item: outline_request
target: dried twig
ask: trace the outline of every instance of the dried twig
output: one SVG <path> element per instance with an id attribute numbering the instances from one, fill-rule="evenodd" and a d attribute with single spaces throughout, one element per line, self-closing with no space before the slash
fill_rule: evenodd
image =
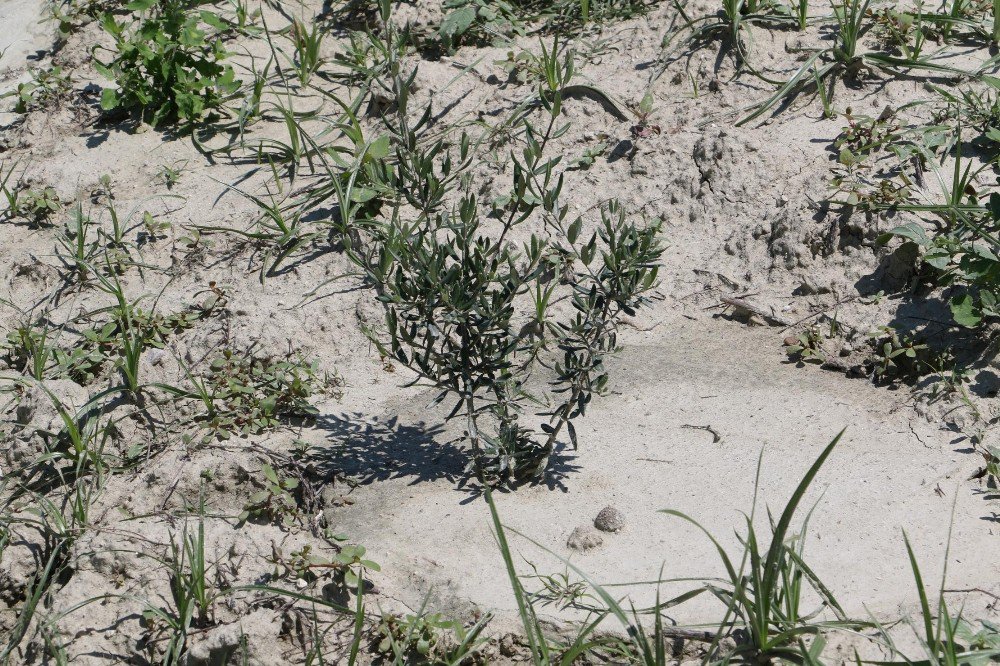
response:
<path id="1" fill-rule="evenodd" d="M 763 308 L 741 299 L 723 296 L 719 298 L 722 304 L 723 304 L 759 317 L 769 324 L 781 326 L 788 328 L 792 324 L 785 319 L 768 311 Z"/>
<path id="2" fill-rule="evenodd" d="M 722 438 L 720 434 L 709 425 L 700 426 L 700 425 L 682 424 L 682 427 L 692 429 L 704 430 L 712 434 L 713 438 L 713 443 L 719 443 Z"/>

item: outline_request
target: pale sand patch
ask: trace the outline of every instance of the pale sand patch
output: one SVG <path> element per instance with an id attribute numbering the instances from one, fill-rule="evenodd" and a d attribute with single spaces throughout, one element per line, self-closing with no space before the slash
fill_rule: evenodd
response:
<path id="1" fill-rule="evenodd" d="M 999 539 L 990 508 L 976 485 L 965 480 L 981 463 L 954 432 L 933 427 L 912 415 L 904 392 L 891 392 L 832 373 L 787 365 L 773 343 L 777 328 L 742 329 L 719 321 L 687 322 L 672 322 L 669 336 L 630 346 L 615 365 L 615 395 L 595 402 L 587 418 L 579 422 L 579 451 L 563 451 L 556 469 L 566 474 L 550 483 L 496 495 L 503 522 L 605 583 L 657 580 L 662 565 L 663 578 L 724 575 L 721 563 L 710 542 L 693 527 L 657 511 L 676 508 L 698 520 L 736 554 L 735 530 L 743 530 L 741 511 L 750 511 L 758 455 L 764 449 L 758 517 L 763 520 L 765 504 L 777 514 L 810 464 L 840 429 L 848 429 L 803 502 L 797 525 L 814 505 L 805 557 L 851 615 L 864 616 L 867 608 L 883 617 L 913 610 L 916 595 L 900 530 L 907 529 L 930 586 L 938 583 L 953 501 L 958 493 L 948 574 L 955 587 L 984 587 L 996 591 L 1000 565 L 993 556 Z M 468 603 L 514 618 L 516 608 L 493 536 L 487 505 L 441 475 L 458 472 L 447 452 L 437 466 L 419 432 L 426 395 L 389 409 L 407 432 L 379 462 L 383 479 L 354 491 L 354 506 L 337 510 L 338 527 L 367 543 L 383 568 L 377 584 L 415 609 L 432 587 L 436 602 L 461 608 Z M 608 503 L 623 510 L 628 524 L 621 534 L 604 534 L 604 546 L 580 554 L 566 548 L 566 539 L 575 526 L 589 524 Z M 681 622 L 706 621 L 718 616 L 719 604 L 706 595 L 670 612 Z M 511 533 L 517 555 L 537 564 L 541 574 L 562 571 L 562 562 Z M 653 602 L 654 585 L 630 587 L 637 604 Z M 677 584 L 664 587 L 664 597 L 692 586 Z M 722 438 L 717 444 L 709 431 L 686 426 L 711 426 Z M 525 560 L 517 560 L 521 573 L 532 573 Z"/>

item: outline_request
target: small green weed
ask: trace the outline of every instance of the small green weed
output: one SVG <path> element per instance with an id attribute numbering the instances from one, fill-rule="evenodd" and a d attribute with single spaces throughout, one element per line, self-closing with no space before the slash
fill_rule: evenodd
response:
<path id="1" fill-rule="evenodd" d="M 50 338 L 51 332 L 43 317 L 33 321 L 28 316 L 24 322 L 12 328 L 7 334 L 6 339 L 0 342 L 0 353 L 9 367 L 19 369 L 24 373 L 37 380 L 42 380 L 53 354 L 53 348 Z"/>
<path id="2" fill-rule="evenodd" d="M 502 0 L 491 2 L 487 0 L 446 0 L 443 6 L 447 12 L 438 28 L 438 35 L 447 50 L 453 49 L 460 43 L 487 43 L 495 39 L 502 40 L 511 36 L 526 34 L 525 20 L 519 13 L 515 4 Z"/>
<path id="3" fill-rule="evenodd" d="M 893 109 L 887 106 L 879 116 L 875 118 L 854 115 L 850 106 L 844 113 L 847 125 L 834 142 L 834 146 L 839 152 L 839 161 L 844 164 L 854 164 L 862 157 L 867 156 L 881 149 L 887 149 L 899 139 L 899 122 Z"/>
<path id="4" fill-rule="evenodd" d="M 561 610 L 568 608 L 582 608 L 584 600 L 596 600 L 589 591 L 589 585 L 582 579 L 572 580 L 568 568 L 562 572 L 554 574 L 540 574 L 536 566 L 531 564 L 534 573 L 523 578 L 536 580 L 541 584 L 541 588 L 529 595 L 532 603 L 538 603 L 542 605 L 552 604 Z"/>
<path id="5" fill-rule="evenodd" d="M 18 84 L 17 89 L 0 97 L 11 95 L 17 97 L 14 109 L 15 113 L 26 113 L 31 110 L 46 107 L 54 103 L 68 93 L 72 88 L 72 82 L 68 74 L 64 74 L 62 68 L 57 65 L 48 69 L 32 69 L 31 74 L 31 80 L 27 82 Z"/>
<path id="6" fill-rule="evenodd" d="M 78 30 L 86 24 L 101 17 L 103 13 L 120 9 L 123 0 L 51 0 L 46 7 L 47 19 L 56 22 L 60 36 L 64 38 Z"/>
<path id="7" fill-rule="evenodd" d="M 997 255 L 1000 250 L 1000 239 L 995 232 L 1000 219 L 1000 194 L 993 193 L 990 197 L 989 211 L 977 214 L 956 207 L 951 210 L 957 223 L 950 232 L 929 236 L 919 223 L 911 223 L 894 228 L 889 234 L 916 244 L 922 250 L 922 261 L 939 271 L 939 283 L 956 287 L 950 300 L 951 312 L 957 324 L 968 327 L 976 327 L 985 319 L 1000 316 L 1000 307 L 997 303 L 1000 296 L 1000 260 Z"/>
<path id="8" fill-rule="evenodd" d="M 294 56 L 292 64 L 302 86 L 307 86 L 313 74 L 317 73 L 324 61 L 321 53 L 324 34 L 320 22 L 313 22 L 310 30 L 301 20 L 295 19 L 289 29 L 288 35 L 294 47 Z"/>
<path id="9" fill-rule="evenodd" d="M 164 233 L 171 229 L 173 225 L 170 221 L 156 219 L 148 211 L 144 211 L 142 218 L 143 230 L 143 235 L 140 236 L 140 242 L 154 242 L 163 238 L 167 235 Z"/>
<path id="10" fill-rule="evenodd" d="M 299 486 L 299 481 L 292 477 L 279 476 L 271 465 L 264 464 L 260 470 L 261 478 L 250 477 L 252 481 L 263 489 L 252 494 L 242 512 L 237 519 L 240 525 L 249 519 L 277 521 L 286 527 L 292 526 L 298 516 L 298 504 L 293 494 Z"/>
<path id="11" fill-rule="evenodd" d="M 6 219 L 12 220 L 18 218 L 26 220 L 30 225 L 37 226 L 50 223 L 52 216 L 62 210 L 63 204 L 54 188 L 49 186 L 44 186 L 33 187 L 16 185 L 11 187 L 7 187 L 7 179 L 11 176 L 12 171 L 7 174 L 2 184 L 2 190 L 8 205 L 5 213 Z"/>
<path id="12" fill-rule="evenodd" d="M 253 10 L 249 9 L 249 0 L 226 0 L 232 11 L 232 18 L 225 18 L 228 25 L 234 30 L 239 33 L 250 35 L 258 35 L 262 30 L 254 24 L 261 18 L 261 11 L 259 7 Z"/>
<path id="13" fill-rule="evenodd" d="M 721 10 L 709 16 L 693 18 L 688 15 L 683 4 L 679 2 L 674 3 L 684 24 L 679 28 L 664 35 L 660 68 L 655 77 L 661 75 L 678 51 L 716 39 L 724 40 L 725 45 L 734 52 L 737 64 L 741 66 L 747 62 L 753 47 L 753 25 L 779 27 L 796 23 L 801 30 L 807 21 L 808 0 L 799 0 L 794 16 L 790 8 L 773 0 L 721 0 Z"/>
<path id="14" fill-rule="evenodd" d="M 298 357 L 273 361 L 241 356 L 230 350 L 225 350 L 210 363 L 209 372 L 203 379 L 188 373 L 194 389 L 179 393 L 187 397 L 200 400 L 206 410 L 197 419 L 206 430 L 205 441 L 258 434 L 279 424 L 281 419 L 294 417 L 309 418 L 318 412 L 309 401 L 318 391 L 335 389 L 337 383 L 335 378 L 319 374 L 317 364 Z"/>
<path id="15" fill-rule="evenodd" d="M 1000 482 L 1000 447 L 994 447 L 996 446 L 988 448 L 984 455 L 985 460 L 986 460 L 985 471 L 995 482 Z"/>
<path id="16" fill-rule="evenodd" d="M 806 328 L 796 335 L 785 339 L 785 350 L 788 355 L 800 361 L 812 363 L 823 363 L 827 359 L 823 349 L 824 337 L 819 326 L 814 324 Z"/>
<path id="17" fill-rule="evenodd" d="M 143 614 L 151 634 L 165 633 L 166 645 L 163 649 L 162 663 L 171 666 L 181 663 L 187 647 L 187 639 L 191 629 L 210 626 L 212 619 L 212 610 L 217 594 L 208 580 L 210 567 L 206 559 L 206 546 L 204 524 L 204 503 L 202 499 L 197 529 L 194 534 L 189 534 L 186 526 L 178 541 L 171 537 L 170 553 L 166 560 L 170 570 L 170 597 L 162 607 L 149 604 Z"/>
<path id="18" fill-rule="evenodd" d="M 0 219 L 7 220 L 13 219 L 17 215 L 20 208 L 20 182 L 12 182 L 17 166 L 16 162 L 11 165 L 10 169 L 4 172 L 3 166 L 0 162 L 0 194 L 2 194 L 6 204 L 5 208 L 0 213 Z"/>
<path id="19" fill-rule="evenodd" d="M 161 166 L 158 176 L 169 191 L 179 182 L 187 164 L 186 160 L 169 165 L 165 164 Z"/>
<path id="20" fill-rule="evenodd" d="M 834 44 L 824 49 L 813 51 L 790 77 L 783 82 L 779 82 L 773 95 L 753 107 L 751 112 L 735 124 L 739 126 L 749 123 L 762 116 L 783 101 L 791 99 L 810 88 L 814 88 L 824 96 L 824 104 L 828 109 L 832 95 L 832 83 L 839 77 L 849 80 L 858 80 L 863 74 L 874 72 L 895 76 L 908 72 L 930 72 L 942 74 L 967 75 L 977 73 L 965 71 L 943 64 L 934 55 L 925 54 L 923 33 L 899 54 L 863 49 L 862 40 L 873 24 L 865 22 L 871 15 L 872 0 L 845 0 L 841 3 L 835 3 L 833 17 L 835 21 Z M 830 84 L 830 91 L 823 89 Z"/>
<path id="21" fill-rule="evenodd" d="M 110 13 L 103 14 L 101 20 L 104 28 L 116 41 L 113 57 L 105 62 L 95 57 L 95 65 L 102 74 L 116 83 L 117 88 L 104 88 L 100 105 L 105 110 L 140 108 L 145 118 L 148 111 L 153 125 L 176 120 L 187 123 L 199 121 L 207 111 L 218 109 L 240 86 L 232 67 L 222 62 L 229 56 L 218 33 L 227 27 L 217 13 L 199 9 L 205 0 L 133 0 L 127 7 L 139 16 L 120 22 Z"/>
<path id="22" fill-rule="evenodd" d="M 57 255 L 65 266 L 79 283 L 85 282 L 91 270 L 91 265 L 102 250 L 96 232 L 96 225 L 89 215 L 85 214 L 81 203 L 78 203 L 66 224 L 63 232 L 58 239 Z M 121 273 L 121 268 L 118 262 L 107 261 L 106 266 L 116 272 Z M 108 254 L 104 257 L 110 258 Z"/>
<path id="23" fill-rule="evenodd" d="M 643 14 L 654 3 L 649 0 L 502 0 L 498 1 L 478 0 L 446 0 L 444 6 L 446 13 L 439 27 L 438 35 L 446 49 L 453 49 L 460 43 L 508 42 L 515 36 L 523 36 L 533 30 L 566 37 L 581 32 L 589 25 L 625 19 Z"/>
<path id="24" fill-rule="evenodd" d="M 460 621 L 448 618 L 440 613 L 420 613 L 415 615 L 410 614 L 403 616 L 384 613 L 377 627 L 378 637 L 377 652 L 395 659 L 395 663 L 406 663 L 407 659 L 425 660 L 431 663 L 459 663 L 471 651 L 469 647 L 470 638 L 467 631 Z M 462 649 L 457 652 L 454 648 L 457 643 Z"/>
<path id="25" fill-rule="evenodd" d="M 897 330 L 887 326 L 883 326 L 870 334 L 875 347 L 874 362 L 874 372 L 877 378 L 887 378 L 891 377 L 908 378 L 916 377 L 926 373 L 928 368 L 927 357 L 928 345 L 916 342 L 910 335 L 902 334 Z"/>
<path id="26" fill-rule="evenodd" d="M 879 624 L 878 628 L 885 642 L 891 649 L 896 659 L 884 662 L 888 666 L 901 666 L 905 664 L 924 663 L 933 666 L 956 666 L 964 664 L 979 664 L 996 663 L 1000 658 L 1000 628 L 988 621 L 982 621 L 978 630 L 962 617 L 962 612 L 954 613 L 949 609 L 945 595 L 945 583 L 950 552 L 951 532 L 949 528 L 944 568 L 935 606 L 931 604 L 915 554 L 905 531 L 903 535 L 907 553 L 920 603 L 919 623 L 915 623 L 908 618 L 906 622 L 912 627 L 923 651 L 922 659 L 915 660 L 901 652 L 886 629 Z"/>
<path id="27" fill-rule="evenodd" d="M 589 169 L 595 163 L 597 159 L 603 156 L 609 148 L 609 144 L 605 141 L 599 141 L 598 143 L 585 149 L 581 155 L 570 162 L 570 167 L 584 170 Z"/>

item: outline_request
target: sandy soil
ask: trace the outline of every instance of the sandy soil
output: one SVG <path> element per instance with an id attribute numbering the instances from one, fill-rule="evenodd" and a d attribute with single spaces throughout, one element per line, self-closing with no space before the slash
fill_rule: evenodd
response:
<path id="1" fill-rule="evenodd" d="M 734 551 L 742 512 L 751 506 L 758 454 L 764 449 L 760 503 L 779 510 L 814 457 L 842 427 L 848 431 L 805 503 L 817 507 L 810 522 L 808 550 L 811 564 L 854 612 L 894 613 L 914 601 L 900 530 L 905 528 L 932 572 L 940 570 L 953 502 L 957 501 L 950 575 L 956 586 L 991 588 L 997 576 L 997 563 L 987 550 L 996 536 L 990 503 L 966 480 L 979 464 L 953 436 L 914 417 L 902 396 L 813 369 L 803 370 L 783 362 L 772 331 L 739 329 L 718 321 L 693 322 L 673 319 L 663 333 L 632 342 L 616 367 L 617 394 L 599 404 L 580 430 L 580 450 L 564 450 L 549 481 L 504 496 L 498 506 L 506 523 L 551 551 L 551 555 L 515 538 L 520 554 L 545 573 L 563 569 L 559 557 L 568 558 L 601 583 L 655 580 L 662 564 L 664 578 L 724 574 L 711 543 L 690 526 L 657 510 L 671 507 L 696 518 Z M 454 486 L 461 473 L 457 455 L 432 447 L 426 410 L 419 398 L 390 404 L 384 414 L 367 418 L 378 434 L 393 417 L 403 440 L 371 449 L 355 444 L 360 477 L 370 481 L 353 493 L 355 504 L 336 511 L 337 524 L 372 547 L 387 570 L 410 574 L 387 588 L 413 606 L 432 588 L 437 598 L 460 609 L 468 599 L 482 609 L 515 609 L 491 532 L 487 508 Z M 567 538 L 576 526 L 588 526 L 606 504 L 624 511 L 628 526 L 619 534 L 604 534 L 602 546 L 579 554 L 567 547 Z M 718 604 L 707 600 L 682 606 L 676 611 L 681 622 L 705 621 Z M 653 591 L 646 585 L 639 598 L 650 604 Z M 713 433 L 690 426 L 710 426 L 722 439 L 713 443 Z M 745 348 L 767 350 L 751 357 Z"/>
<path id="2" fill-rule="evenodd" d="M 796 104 L 772 121 L 733 128 L 738 112 L 770 92 L 759 80 L 736 74 L 715 47 L 699 50 L 649 84 L 673 11 L 661 2 L 646 16 L 606 25 L 592 40 L 608 40 L 581 68 L 582 76 L 623 102 L 636 105 L 650 86 L 659 133 L 639 139 L 591 97 L 565 101 L 570 128 L 554 150 L 572 159 L 599 140 L 610 146 L 591 168 L 566 172 L 565 196 L 576 212 L 615 196 L 635 215 L 664 218 L 667 245 L 656 300 L 621 329 L 624 349 L 611 368 L 612 388 L 578 424 L 579 450 L 563 444 L 546 479 L 496 496 L 522 571 L 563 572 L 565 557 L 600 583 L 721 575 L 719 559 L 705 536 L 659 509 L 679 509 L 700 521 L 730 549 L 752 503 L 757 460 L 762 450 L 758 523 L 765 526 L 764 505 L 777 511 L 823 446 L 845 427 L 845 436 L 809 492 L 808 560 L 850 614 L 892 618 L 915 611 L 916 597 L 901 534 L 905 528 L 929 579 L 936 584 L 950 536 L 949 587 L 966 590 L 969 615 L 997 621 L 990 594 L 1000 594 L 996 494 L 975 476 L 983 461 L 968 436 L 984 427 L 955 395 L 931 400 L 935 376 L 906 383 L 872 379 L 868 332 L 889 324 L 974 361 L 970 394 L 981 414 L 991 415 L 999 379 L 982 341 L 954 331 L 941 300 L 908 294 L 915 272 L 912 256 L 874 241 L 900 219 L 835 213 L 825 206 L 842 118 L 824 119 L 818 102 Z M 62 319 L 110 305 L 100 289 L 64 287 L 67 270 L 57 255 L 57 238 L 75 201 L 89 206 L 100 175 L 110 175 L 118 209 L 146 211 L 173 224 L 159 239 L 138 246 L 142 266 L 120 276 L 131 297 L 170 314 L 202 301 L 213 284 L 224 293 L 223 305 L 166 341 L 165 353 L 146 354 L 141 365 L 148 382 L 184 383 L 185 368 L 202 369 L 221 349 L 272 360 L 299 353 L 338 380 L 316 399 L 318 418 L 246 438 L 192 444 L 188 408 L 168 406 L 155 428 L 122 405 L 115 452 L 143 446 L 142 461 L 106 478 L 70 556 L 69 572 L 55 584 L 12 663 L 44 663 L 45 635 L 64 646 L 75 663 L 152 663 L 159 657 L 154 629 L 141 613 L 169 598 L 169 575 L 161 561 L 203 497 L 209 557 L 220 586 L 273 584 L 295 589 L 295 576 L 273 576 L 285 557 L 307 545 L 329 555 L 336 548 L 317 525 L 365 546 L 382 571 L 371 575 L 369 603 L 388 612 L 413 612 L 423 604 L 464 621 L 493 611 L 490 636 L 518 630 L 516 609 L 479 487 L 464 471 L 469 456 L 429 392 L 404 385 L 413 377 L 379 357 L 360 327 L 380 324 L 381 311 L 371 292 L 350 279 L 322 284 L 352 268 L 341 250 L 321 235 L 261 283 L 261 250 L 233 235 L 207 233 L 195 248 L 183 239 L 198 225 L 245 230 L 257 217 L 256 207 L 226 184 L 260 194 L 271 172 L 246 155 L 208 159 L 185 137 L 127 122 L 100 123 L 97 86 L 106 84 L 86 55 L 94 44 L 108 42 L 96 24 L 87 24 L 58 47 L 51 24 L 39 23 L 41 3 L 0 1 L 0 91 L 9 91 L 34 67 L 60 64 L 72 75 L 72 93 L 58 103 L 21 115 L 0 104 L 0 162 L 24 168 L 24 182 L 54 187 L 64 207 L 52 227 L 4 224 L 0 254 L 3 327 L 11 331 L 42 300 Z M 286 601 L 253 590 L 218 601 L 213 626 L 197 634 L 188 663 L 202 663 L 242 642 L 250 664 L 300 663 L 308 626 Z M 522 100 L 529 87 L 502 82 L 506 48 L 483 46 L 420 62 L 415 96 L 457 120 L 503 114 Z M 235 520 L 256 488 L 248 479 L 275 459 L 300 470 L 313 495 L 296 524 Z M 32 430 L 57 418 L 40 393 L 17 388 L 7 406 L 1 467 L 8 478 L 44 449 Z M 16 610 L 41 562 L 40 535 L 19 527 L 0 553 L 0 636 L 15 627 Z M 842 330 L 832 371 L 789 361 L 782 341 L 813 321 L 827 327 L 834 316 Z M 888 104 L 897 108 L 923 94 L 917 80 L 895 80 L 839 90 L 836 106 L 875 115 Z M 816 44 L 821 35 L 759 31 L 754 49 L 759 66 L 772 70 L 796 67 L 795 47 Z M 568 548 L 567 539 L 610 504 L 625 513 L 625 528 L 584 553 Z M 84 386 L 61 378 L 45 385 L 68 404 L 82 405 L 106 385 L 101 377 Z M 705 595 L 670 612 L 679 623 L 711 621 L 721 610 Z M 721 297 L 740 297 L 790 325 L 767 323 L 725 306 Z M 440 8 L 402 5 L 395 18 L 433 24 Z M 326 637 L 340 659 L 352 631 L 349 617 Z M 480 163 L 484 199 L 509 167 Z M 617 587 L 640 604 L 652 601 L 654 585 Z M 253 128 L 253 137 L 280 136 L 284 126 L 274 117 Z M 580 619 L 578 610 L 541 609 L 552 622 Z M 23 515 L 31 503 L 5 497 L 5 515 Z M 169 190 L 160 175 L 164 165 L 180 167 L 180 178 Z M 311 444 L 312 459 L 295 467 L 296 441 Z M 345 38 L 335 33 L 323 44 L 328 57 L 342 48 Z M 339 600 L 326 577 L 308 589 Z M 267 10 L 268 22 L 283 26 L 281 14 Z M 690 583 L 671 583 L 663 590 L 682 592 Z M 298 186 L 318 181 L 304 171 Z M 267 48 L 246 39 L 249 53 Z"/>

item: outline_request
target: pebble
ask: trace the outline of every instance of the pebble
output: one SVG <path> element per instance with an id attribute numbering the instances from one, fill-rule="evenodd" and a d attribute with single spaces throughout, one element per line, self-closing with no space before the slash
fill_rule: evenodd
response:
<path id="1" fill-rule="evenodd" d="M 150 363 L 155 366 L 161 366 L 167 355 L 165 350 L 157 348 L 152 348 L 147 353 L 147 357 Z"/>
<path id="2" fill-rule="evenodd" d="M 594 526 L 598 529 L 605 532 L 619 532 L 625 527 L 625 516 L 621 511 L 612 506 L 605 506 L 598 514 L 594 521 Z"/>
<path id="3" fill-rule="evenodd" d="M 571 533 L 567 541 L 567 546 L 571 549 L 579 551 L 587 551 L 598 547 L 603 544 L 603 538 L 600 533 L 588 525 L 583 525 L 575 528 Z"/>

